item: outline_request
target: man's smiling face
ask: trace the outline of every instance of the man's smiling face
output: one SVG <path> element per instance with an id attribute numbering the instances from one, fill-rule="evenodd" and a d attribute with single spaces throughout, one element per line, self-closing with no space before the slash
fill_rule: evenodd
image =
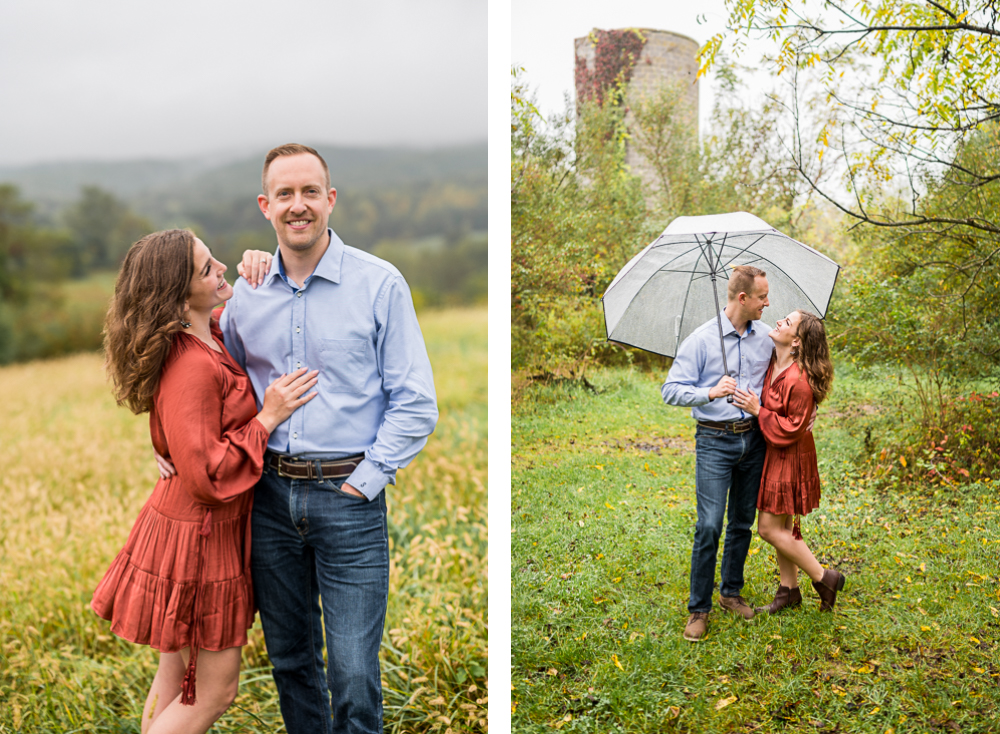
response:
<path id="1" fill-rule="evenodd" d="M 336 200 L 336 191 L 329 187 L 324 169 L 319 159 L 307 152 L 288 156 L 279 156 L 272 161 L 267 172 L 267 195 L 257 196 L 261 210 L 274 227 L 280 244 L 294 251 L 306 252 L 325 238 L 328 224 L 328 219 Z"/>

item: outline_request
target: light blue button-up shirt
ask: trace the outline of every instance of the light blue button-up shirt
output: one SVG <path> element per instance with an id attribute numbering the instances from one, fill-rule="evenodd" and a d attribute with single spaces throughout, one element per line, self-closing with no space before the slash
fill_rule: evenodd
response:
<path id="1" fill-rule="evenodd" d="M 238 278 L 220 321 L 227 348 L 250 376 L 260 408 L 265 389 L 276 377 L 303 367 L 320 370 L 316 397 L 297 410 L 270 435 L 268 449 L 300 459 L 334 459 L 363 453 L 366 457 L 346 481 L 371 500 L 389 483 L 395 483 L 395 470 L 408 464 L 424 446 L 438 419 L 432 371 L 407 284 L 394 266 L 363 251 L 345 245 L 330 228 L 330 244 L 312 275 L 300 286 L 287 277 L 278 248 L 264 282 L 255 290 L 242 278 Z"/>
<path id="2" fill-rule="evenodd" d="M 717 321 L 713 318 L 698 328 L 682 342 L 660 392 L 667 404 L 691 408 L 694 419 L 726 422 L 745 419 L 749 415 L 724 398 L 709 400 L 708 392 L 725 376 Z M 771 327 L 760 321 L 751 321 L 741 337 L 722 310 L 720 314 L 729 373 L 736 381 L 739 388 L 745 390 L 749 387 L 760 397 L 765 376 L 774 346 L 769 334 Z"/>

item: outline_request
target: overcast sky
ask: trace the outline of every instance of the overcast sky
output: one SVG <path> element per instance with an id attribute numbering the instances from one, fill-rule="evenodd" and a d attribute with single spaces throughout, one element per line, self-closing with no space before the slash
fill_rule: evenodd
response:
<path id="1" fill-rule="evenodd" d="M 424 147 L 486 140 L 487 0 L 242 0 L 233 3 L 216 0 L 33 0 L 0 3 L 0 166 L 49 160 L 159 158 L 231 151 L 258 152 L 287 141 L 352 145 L 414 145 Z"/>
<path id="2" fill-rule="evenodd" d="M 511 62 L 525 68 L 525 79 L 537 95 L 537 106 L 546 117 L 564 109 L 564 94 L 568 91 L 573 97 L 574 79 L 574 39 L 585 36 L 593 29 L 647 28 L 675 32 L 693 39 L 701 46 L 713 35 L 723 29 L 728 15 L 722 0 L 511 0 Z M 714 80 L 710 77 L 699 79 L 699 105 L 703 131 L 714 100 Z M 758 79 L 748 79 L 747 96 L 761 95 L 772 84 L 767 74 Z M 753 42 L 739 59 L 742 64 L 756 65 L 762 46 Z"/>

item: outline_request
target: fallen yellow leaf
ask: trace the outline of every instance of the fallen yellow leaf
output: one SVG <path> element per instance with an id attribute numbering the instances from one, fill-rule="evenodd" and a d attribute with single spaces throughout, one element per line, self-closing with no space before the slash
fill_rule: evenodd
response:
<path id="1" fill-rule="evenodd" d="M 614 663 L 616 667 L 623 671 L 625 670 L 619 661 L 616 654 L 615 653 L 612 657 Z"/>
<path id="2" fill-rule="evenodd" d="M 716 703 L 715 708 L 716 710 L 720 710 L 733 703 L 738 700 L 736 696 L 732 696 L 721 700 Z"/>

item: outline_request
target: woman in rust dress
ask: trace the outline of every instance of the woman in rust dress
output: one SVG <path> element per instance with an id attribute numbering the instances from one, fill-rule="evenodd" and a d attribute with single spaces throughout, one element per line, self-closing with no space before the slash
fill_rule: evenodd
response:
<path id="1" fill-rule="evenodd" d="M 802 538 L 799 519 L 820 505 L 820 484 L 815 444 L 809 426 L 814 409 L 826 396 L 832 384 L 833 372 L 823 321 L 811 313 L 794 311 L 769 333 L 776 347 L 765 378 L 761 400 L 751 392 L 737 391 L 735 402 L 744 410 L 758 417 L 767 448 L 758 500 L 758 531 L 762 538 L 774 547 L 780 574 L 780 584 L 771 604 L 757 610 L 774 613 L 786 606 L 799 606 L 802 598 L 798 585 L 798 569 L 802 569 L 810 578 L 820 598 L 822 611 L 833 610 L 837 593 L 844 588 L 845 576 L 836 570 L 823 569 Z"/>
<path id="2" fill-rule="evenodd" d="M 269 433 L 316 394 L 305 394 L 316 382 L 316 373 L 303 370 L 278 378 L 267 388 L 260 412 L 248 378 L 227 352 L 211 310 L 232 296 L 232 287 L 223 279 L 226 269 L 190 231 L 172 230 L 148 235 L 131 246 L 118 277 L 105 328 L 106 365 L 113 380 L 117 401 L 138 414 L 148 411 L 153 447 L 176 467 L 176 476 L 160 479 L 140 513 L 125 544 L 94 593 L 92 607 L 119 637 L 160 650 L 159 665 L 143 709 L 142 734 L 170 731 L 203 734 L 234 700 L 238 685 L 241 652 L 255 612 L 249 568 L 252 489 L 260 476 Z"/>

